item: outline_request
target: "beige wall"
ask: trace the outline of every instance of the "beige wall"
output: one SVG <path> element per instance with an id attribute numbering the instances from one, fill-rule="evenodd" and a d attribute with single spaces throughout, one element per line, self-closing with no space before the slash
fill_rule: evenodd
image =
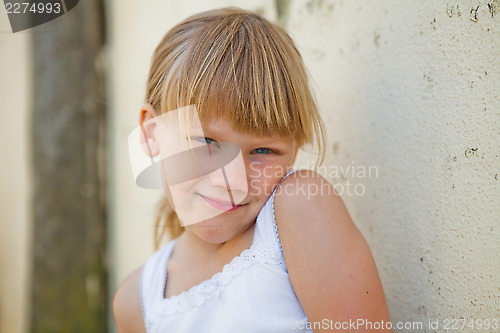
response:
<path id="1" fill-rule="evenodd" d="M 28 207 L 30 198 L 29 149 L 28 126 L 28 112 L 31 105 L 30 88 L 29 35 L 25 32 L 12 34 L 7 16 L 1 13 L 0 18 L 0 151 L 1 155 L 0 180 L 0 332 L 13 333 L 26 331 L 29 315 L 28 309 L 30 257 L 30 212 Z"/>

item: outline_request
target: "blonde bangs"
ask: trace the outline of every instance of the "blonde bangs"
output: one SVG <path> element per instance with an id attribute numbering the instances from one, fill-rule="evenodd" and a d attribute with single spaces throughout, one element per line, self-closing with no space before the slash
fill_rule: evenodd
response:
<path id="1" fill-rule="evenodd" d="M 191 18 L 180 25 L 176 32 L 178 42 L 168 50 L 156 50 L 164 53 L 164 63 L 170 64 L 157 80 L 157 87 L 150 95 L 161 94 L 160 109 L 162 113 L 188 105 L 196 105 L 202 123 L 211 117 L 220 117 L 230 122 L 235 130 L 260 136 L 274 134 L 295 139 L 298 145 L 318 143 L 321 148 L 322 125 L 315 102 L 308 85 L 307 75 L 304 69 L 300 55 L 284 30 L 254 14 L 237 9 L 224 9 L 218 17 L 215 11 L 211 12 L 210 18 L 199 22 Z M 182 25 L 189 25 L 189 43 L 181 38 L 183 34 L 187 35 L 188 27 Z"/>

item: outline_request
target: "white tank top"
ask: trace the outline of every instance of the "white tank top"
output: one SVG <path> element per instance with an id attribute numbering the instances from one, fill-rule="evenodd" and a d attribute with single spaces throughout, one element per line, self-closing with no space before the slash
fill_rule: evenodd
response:
<path id="1" fill-rule="evenodd" d="M 252 245 L 223 267 L 222 271 L 188 290 L 168 298 L 164 298 L 168 261 L 177 240 L 171 241 L 151 256 L 144 265 L 140 284 L 141 302 L 146 329 L 148 333 L 236 333 L 250 333 L 313 332 L 305 328 L 308 320 L 292 288 L 283 256 L 274 214 L 274 191 L 257 217 Z"/>

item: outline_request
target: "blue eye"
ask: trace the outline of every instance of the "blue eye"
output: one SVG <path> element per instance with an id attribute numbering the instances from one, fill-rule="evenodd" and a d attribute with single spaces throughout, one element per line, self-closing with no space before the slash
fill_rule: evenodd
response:
<path id="1" fill-rule="evenodd" d="M 267 154 L 272 153 L 272 150 L 268 148 L 258 148 L 253 151 L 254 152 L 258 154 Z"/>
<path id="2" fill-rule="evenodd" d="M 195 139 L 200 142 L 205 144 L 213 148 L 220 148 L 220 147 L 219 143 L 215 140 L 211 138 L 207 137 L 196 137 Z"/>
<path id="3" fill-rule="evenodd" d="M 214 143 L 218 142 L 213 139 L 206 137 L 197 137 L 196 140 L 201 141 L 199 142 L 205 143 L 209 145 L 213 143 Z"/>

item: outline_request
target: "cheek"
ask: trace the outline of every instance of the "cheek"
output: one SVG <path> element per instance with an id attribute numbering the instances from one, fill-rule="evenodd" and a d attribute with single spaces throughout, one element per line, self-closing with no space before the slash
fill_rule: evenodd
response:
<path id="1" fill-rule="evenodd" d="M 274 188 L 279 182 L 286 174 L 288 170 L 289 165 L 285 163 L 271 163 L 257 162 L 253 161 L 255 162 L 250 163 L 249 174 L 249 194 L 253 196 L 265 197 L 266 198 L 270 196 Z"/>
<path id="2" fill-rule="evenodd" d="M 173 186 L 169 186 L 167 180 L 166 176 L 166 172 L 164 168 L 162 168 L 162 182 L 164 192 L 166 197 L 174 211 L 178 212 L 178 209 L 182 209 L 186 204 L 190 203 L 194 195 L 195 195 L 194 190 L 195 185 L 198 183 L 198 179 L 193 180 L 184 182 Z"/>

